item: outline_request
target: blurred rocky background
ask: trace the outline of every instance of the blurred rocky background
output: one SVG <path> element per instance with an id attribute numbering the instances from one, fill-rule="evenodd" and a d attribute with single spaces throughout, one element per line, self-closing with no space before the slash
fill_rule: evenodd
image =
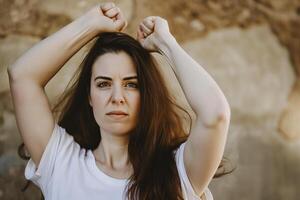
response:
<path id="1" fill-rule="evenodd" d="M 122 8 L 129 22 L 126 32 L 133 36 L 139 22 L 148 15 L 160 15 L 168 20 L 171 31 L 182 45 L 213 77 L 224 92 L 231 106 L 232 116 L 225 156 L 231 160 L 231 164 L 237 167 L 233 173 L 218 179 L 213 179 L 209 186 L 216 200 L 297 200 L 300 196 L 300 54 L 300 0 L 221 0 L 119 0 L 114 2 Z M 39 41 L 58 30 L 82 14 L 93 5 L 102 1 L 88 0 L 0 0 L 0 140 L 0 199 L 40 199 L 39 190 L 32 184 L 25 192 L 21 192 L 21 188 L 25 185 L 24 169 L 26 162 L 19 158 L 17 154 L 17 147 L 21 142 L 15 119 L 6 70 L 22 53 Z M 66 63 L 65 67 L 50 81 L 45 89 L 52 103 L 63 90 L 82 59 L 88 48 L 84 47 Z M 164 62 L 163 67 L 169 77 L 171 89 L 176 93 L 182 94 L 169 67 Z M 178 101 L 184 101 L 182 95 Z"/>

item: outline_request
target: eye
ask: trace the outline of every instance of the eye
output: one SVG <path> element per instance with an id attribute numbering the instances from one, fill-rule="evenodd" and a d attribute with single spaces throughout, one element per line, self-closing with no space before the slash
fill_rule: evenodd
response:
<path id="1" fill-rule="evenodd" d="M 133 82 L 130 82 L 125 85 L 129 85 L 129 86 L 134 88 L 138 88 L 138 84 Z"/>
<path id="2" fill-rule="evenodd" d="M 97 87 L 104 88 L 102 87 L 109 86 L 109 83 L 107 82 L 99 82 L 101 83 L 97 84 Z"/>

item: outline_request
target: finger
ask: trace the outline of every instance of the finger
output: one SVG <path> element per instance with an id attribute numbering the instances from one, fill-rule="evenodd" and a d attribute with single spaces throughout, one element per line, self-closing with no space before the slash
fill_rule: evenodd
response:
<path id="1" fill-rule="evenodd" d="M 154 22 L 157 17 L 158 19 L 158 16 L 150 16 L 146 17 L 146 19 L 151 21 Z"/>
<path id="2" fill-rule="evenodd" d="M 143 42 L 145 38 L 141 29 L 139 28 L 138 27 L 137 34 L 137 39 L 141 44 Z"/>
<path id="3" fill-rule="evenodd" d="M 114 8 L 115 6 L 116 5 L 112 2 L 108 2 L 110 3 L 105 3 L 100 5 L 102 11 L 105 12 L 109 10 L 110 9 Z"/>
<path id="4" fill-rule="evenodd" d="M 115 23 L 118 31 L 123 31 L 126 27 L 127 26 L 127 22 L 123 20 L 116 20 Z"/>
<path id="5" fill-rule="evenodd" d="M 154 22 L 151 17 L 148 17 L 143 20 L 143 24 L 150 30 L 153 32 L 154 28 Z"/>
<path id="6" fill-rule="evenodd" d="M 107 17 L 112 18 L 116 16 L 120 11 L 121 10 L 117 7 L 115 7 L 110 9 L 104 13 Z"/>
<path id="7" fill-rule="evenodd" d="M 150 16 L 146 18 L 146 21 L 148 21 L 148 23 L 152 23 L 149 25 L 153 24 L 153 28 L 154 28 L 156 20 L 158 19 L 158 16 Z"/>
<path id="8" fill-rule="evenodd" d="M 116 21 L 115 22 L 120 31 L 122 31 L 127 27 L 127 23 L 128 24 L 126 19 L 121 11 L 115 16 Z"/>
<path id="9" fill-rule="evenodd" d="M 119 11 L 117 15 L 116 16 L 116 20 L 125 20 L 126 21 L 124 16 L 121 10 L 119 8 Z"/>
<path id="10" fill-rule="evenodd" d="M 151 30 L 142 23 L 138 26 L 141 28 L 142 32 L 143 32 L 148 35 L 150 35 L 152 32 L 152 30 Z"/>

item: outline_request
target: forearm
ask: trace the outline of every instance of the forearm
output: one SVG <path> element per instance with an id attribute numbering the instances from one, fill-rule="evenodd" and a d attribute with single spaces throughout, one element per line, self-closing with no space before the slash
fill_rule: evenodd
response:
<path id="1" fill-rule="evenodd" d="M 34 46 L 26 52 L 9 67 L 8 72 L 12 80 L 27 79 L 31 79 L 37 83 L 44 87 L 47 83 L 60 69 L 75 53 L 89 41 L 95 37 L 97 33 L 93 27 L 88 22 L 87 16 L 83 15 L 61 29 L 55 33 L 41 41 Z"/>
<path id="2" fill-rule="evenodd" d="M 183 50 L 173 37 L 169 37 L 164 44 L 160 45 L 159 51 L 164 55 L 172 66 L 179 82 L 190 105 L 198 118 L 204 123 L 209 126 L 214 124 L 222 117 L 230 118 L 230 108 L 228 103 L 223 93 L 217 84 L 209 74 L 194 60 Z"/>

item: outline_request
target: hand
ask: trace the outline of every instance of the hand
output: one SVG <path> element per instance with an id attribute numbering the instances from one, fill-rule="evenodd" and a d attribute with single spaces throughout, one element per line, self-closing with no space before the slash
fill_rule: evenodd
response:
<path id="1" fill-rule="evenodd" d="M 127 22 L 124 16 L 119 7 L 115 6 L 115 4 L 110 2 L 111 3 L 107 3 L 99 4 L 95 6 L 85 14 L 85 16 L 90 23 L 92 23 L 93 28 L 96 28 L 98 32 L 109 32 L 122 31 L 126 28 L 127 24 Z"/>
<path id="2" fill-rule="evenodd" d="M 144 19 L 140 24 L 137 33 L 137 39 L 141 44 L 144 48 L 150 51 L 155 52 L 160 51 L 163 46 L 168 45 L 168 42 L 175 39 L 171 34 L 169 30 L 168 22 L 164 19 L 160 17 L 156 16 L 149 16 Z"/>

